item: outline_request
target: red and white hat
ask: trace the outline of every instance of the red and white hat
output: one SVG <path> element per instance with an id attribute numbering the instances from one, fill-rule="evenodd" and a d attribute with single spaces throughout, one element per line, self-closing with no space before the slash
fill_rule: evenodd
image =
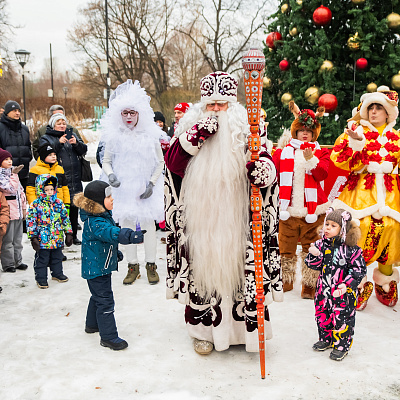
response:
<path id="1" fill-rule="evenodd" d="M 182 111 L 184 113 L 187 111 L 190 106 L 188 103 L 179 103 L 174 107 L 174 111 Z"/>
<path id="2" fill-rule="evenodd" d="M 206 104 L 212 103 L 218 101 L 233 102 L 237 102 L 237 93 L 238 81 L 234 77 L 227 73 L 221 71 L 217 71 L 209 74 L 201 79 L 200 84 L 201 97 L 201 101 Z"/>

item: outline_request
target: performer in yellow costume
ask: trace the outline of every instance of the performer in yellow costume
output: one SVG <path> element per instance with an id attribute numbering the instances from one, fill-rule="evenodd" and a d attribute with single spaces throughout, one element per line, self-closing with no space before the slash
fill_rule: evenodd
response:
<path id="1" fill-rule="evenodd" d="M 388 306 L 394 306 L 397 302 L 398 296 L 397 285 L 399 281 L 399 271 L 392 265 L 400 261 L 400 200 L 398 166 L 400 159 L 400 133 L 393 128 L 399 113 L 398 108 L 398 94 L 385 86 L 380 86 L 376 92 L 364 94 L 361 98 L 361 102 L 356 113 L 349 121 L 348 127 L 345 131 L 336 141 L 331 156 L 332 161 L 340 168 L 349 170 L 350 174 L 344 189 L 338 198 L 333 203 L 333 208 L 343 208 L 349 211 L 355 219 L 359 219 L 362 235 L 358 244 L 363 250 L 363 254 L 367 265 L 377 261 L 379 266 L 374 269 L 373 278 L 375 285 L 375 292 L 379 301 Z M 359 294 L 358 309 L 363 310 L 372 291 L 372 283 L 363 281 Z"/>

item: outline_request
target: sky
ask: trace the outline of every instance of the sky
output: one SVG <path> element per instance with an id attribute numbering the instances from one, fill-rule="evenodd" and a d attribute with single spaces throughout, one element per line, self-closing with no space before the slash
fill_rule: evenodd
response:
<path id="1" fill-rule="evenodd" d="M 8 0 L 7 5 L 8 19 L 9 23 L 20 28 L 16 29 L 9 48 L 12 52 L 19 49 L 23 49 L 31 52 L 30 60 L 24 69 L 31 74 L 34 80 L 35 75 L 39 75 L 44 66 L 45 62 L 50 56 L 50 44 L 51 42 L 53 58 L 60 70 L 71 70 L 78 59 L 70 50 L 67 40 L 67 31 L 71 29 L 78 19 L 78 9 L 86 4 L 88 0 L 61 0 L 57 2 L 50 0 L 22 0 L 14 1 Z"/>

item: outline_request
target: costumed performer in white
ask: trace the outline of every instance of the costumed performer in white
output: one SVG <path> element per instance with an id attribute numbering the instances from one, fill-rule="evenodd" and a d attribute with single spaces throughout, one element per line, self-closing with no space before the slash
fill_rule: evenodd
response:
<path id="1" fill-rule="evenodd" d="M 148 280 L 150 284 L 155 284 L 160 280 L 156 270 L 156 249 L 157 245 L 155 221 L 160 222 L 164 220 L 163 185 L 162 171 L 164 166 L 163 155 L 159 139 L 163 132 L 159 126 L 154 122 L 154 113 L 150 105 L 150 98 L 137 81 L 128 80 L 117 88 L 110 98 L 109 108 L 103 117 L 101 123 L 104 133 L 102 139 L 105 143 L 105 148 L 102 169 L 113 189 L 114 205 L 113 217 L 122 226 L 134 229 L 140 224 L 140 228 L 147 232 L 144 237 L 145 259 Z M 125 247 L 128 264 L 128 273 L 123 282 L 125 284 L 131 284 L 140 277 L 139 262 L 137 252 L 137 245 L 132 244 Z"/>

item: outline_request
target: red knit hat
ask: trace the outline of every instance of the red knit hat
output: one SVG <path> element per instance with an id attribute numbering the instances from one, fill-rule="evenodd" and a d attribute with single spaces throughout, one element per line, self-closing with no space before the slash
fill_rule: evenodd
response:
<path id="1" fill-rule="evenodd" d="M 185 113 L 189 107 L 189 104 L 187 103 L 179 103 L 175 106 L 174 111 L 183 111 L 181 112 Z"/>
<path id="2" fill-rule="evenodd" d="M 12 157 L 11 153 L 7 151 L 0 148 L 0 168 L 2 163 L 6 158 L 11 158 L 12 160 Z"/>

